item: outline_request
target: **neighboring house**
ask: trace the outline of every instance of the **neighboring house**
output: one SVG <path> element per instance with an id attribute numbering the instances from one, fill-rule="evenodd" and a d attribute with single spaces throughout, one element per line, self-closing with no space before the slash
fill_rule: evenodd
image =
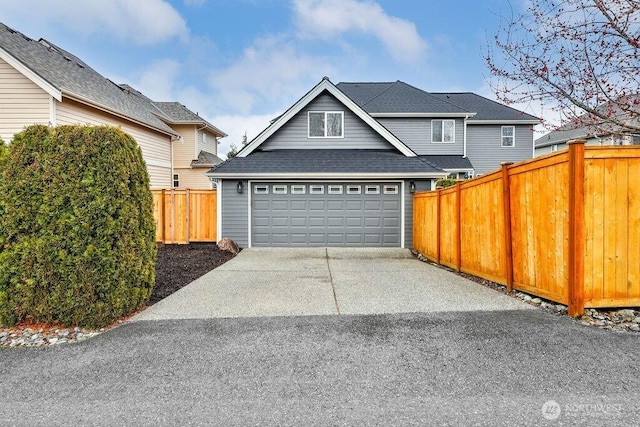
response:
<path id="1" fill-rule="evenodd" d="M 178 102 L 155 102 L 154 104 L 171 119 L 167 123 L 181 135 L 180 142 L 173 142 L 173 166 L 172 187 L 177 188 L 212 188 L 212 182 L 204 175 L 209 169 L 222 161 L 217 155 L 218 138 L 227 136 L 226 134 Z"/>
<path id="2" fill-rule="evenodd" d="M 574 139 L 586 139 L 586 145 L 627 145 L 640 144 L 640 133 L 631 131 L 627 128 L 611 123 L 604 123 L 602 119 L 589 119 L 587 114 L 561 126 L 541 137 L 535 140 L 535 155 L 538 156 L 550 153 L 567 148 L 567 141 Z M 640 119 L 636 118 L 632 119 L 623 113 L 618 113 L 617 116 L 623 122 L 628 122 L 637 128 L 640 123 Z M 602 108 L 611 110 L 614 107 L 606 106 Z"/>
<path id="3" fill-rule="evenodd" d="M 232 238 L 242 246 L 375 246 L 412 247 L 413 191 L 433 189 L 436 180 L 453 175 L 458 176 L 484 173 L 497 168 L 502 161 L 516 161 L 531 158 L 533 154 L 533 133 L 531 127 L 538 119 L 470 93 L 452 94 L 430 94 L 402 82 L 386 83 L 342 83 L 335 85 L 326 77 L 241 150 L 235 157 L 213 167 L 206 175 L 218 181 L 218 236 Z"/>
<path id="4" fill-rule="evenodd" d="M 140 147 L 149 173 L 152 188 L 172 188 L 174 175 L 180 176 L 185 173 L 186 182 L 198 182 L 199 188 L 211 188 L 207 178 L 193 179 L 191 175 L 204 170 L 195 168 L 209 166 L 217 161 L 217 138 L 225 135 L 207 122 L 200 118 L 185 119 L 187 113 L 172 116 L 151 100 L 126 85 L 118 85 L 99 74 L 80 59 L 43 38 L 36 41 L 0 23 L 0 138 L 10 143 L 14 134 L 33 124 L 45 124 L 53 126 L 69 124 L 111 125 L 120 127 L 134 138 Z M 195 166 L 185 165 L 182 153 L 186 145 Z M 206 142 L 196 142 L 206 134 Z M 167 108 L 173 111 L 179 108 Z M 187 112 L 197 116 L 183 107 Z"/>

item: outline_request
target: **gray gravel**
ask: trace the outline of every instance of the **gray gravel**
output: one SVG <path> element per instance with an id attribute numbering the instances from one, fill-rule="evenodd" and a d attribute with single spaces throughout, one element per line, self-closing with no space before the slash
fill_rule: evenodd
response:
<path id="1" fill-rule="evenodd" d="M 612 334 L 542 310 L 513 310 L 498 312 L 449 312 L 410 314 L 322 316 L 131 322 L 83 342 L 36 349 L 0 348 L 0 394 L 3 398 L 0 425 L 467 425 L 637 425 L 640 421 L 640 335 L 627 332 Z M 544 405 L 550 418 L 559 407 L 559 419 L 548 421 L 541 412 Z"/>

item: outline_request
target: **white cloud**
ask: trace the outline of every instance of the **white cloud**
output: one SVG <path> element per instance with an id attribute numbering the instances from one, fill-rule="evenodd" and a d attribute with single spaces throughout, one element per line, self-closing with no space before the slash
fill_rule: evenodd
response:
<path id="1" fill-rule="evenodd" d="M 258 40 L 244 50 L 241 57 L 231 66 L 213 74 L 210 79 L 210 84 L 217 92 L 222 108 L 228 109 L 245 114 L 250 114 L 258 104 L 264 104 L 271 109 L 284 107 L 288 108 L 291 104 L 305 93 L 325 75 L 330 76 L 334 69 L 326 58 L 313 56 L 299 52 L 295 46 L 282 37 L 273 36 Z"/>
<path id="2" fill-rule="evenodd" d="M 297 25 L 300 35 L 312 38 L 331 39 L 343 34 L 351 32 L 356 32 L 372 36 L 378 39 L 397 61 L 413 63 L 419 62 L 427 51 L 427 43 L 421 38 L 412 22 L 388 15 L 379 4 L 369 0 L 362 1 L 352 0 L 293 0 L 294 10 L 296 14 Z"/>
<path id="3" fill-rule="evenodd" d="M 36 0 L 28 1 L 0 0 L 0 8 L 3 16 L 2 20 L 7 24 L 24 20 L 32 27 L 51 28 L 62 26 L 83 35 L 106 33 L 118 39 L 139 45 L 149 45 L 165 41 L 174 37 L 186 38 L 188 34 L 187 25 L 178 12 L 166 0 L 102 0 L 98 1 L 76 0 Z"/>
<path id="4" fill-rule="evenodd" d="M 159 59 L 150 64 L 147 68 L 138 73 L 137 79 L 136 83 L 132 84 L 136 89 L 155 101 L 173 101 L 176 88 L 176 83 L 178 80 L 180 72 L 180 63 L 171 59 Z"/>

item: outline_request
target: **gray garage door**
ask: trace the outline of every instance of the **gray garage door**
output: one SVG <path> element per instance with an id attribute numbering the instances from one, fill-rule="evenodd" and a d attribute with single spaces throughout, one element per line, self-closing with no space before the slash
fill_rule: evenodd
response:
<path id="1" fill-rule="evenodd" d="M 401 245 L 401 183 L 390 183 L 253 183 L 251 187 L 252 207 L 251 229 L 253 246 L 384 246 L 397 247 Z"/>

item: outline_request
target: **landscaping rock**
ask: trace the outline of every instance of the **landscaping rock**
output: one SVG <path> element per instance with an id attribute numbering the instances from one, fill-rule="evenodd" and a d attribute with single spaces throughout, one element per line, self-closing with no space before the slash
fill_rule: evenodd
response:
<path id="1" fill-rule="evenodd" d="M 235 255 L 235 254 L 239 253 L 240 249 L 240 248 L 236 242 L 229 238 L 222 238 L 217 244 L 220 249 L 231 253 Z"/>
<path id="2" fill-rule="evenodd" d="M 532 304 L 539 305 L 543 302 L 542 301 L 541 299 L 536 297 L 537 298 L 533 298 L 531 301 Z"/>

